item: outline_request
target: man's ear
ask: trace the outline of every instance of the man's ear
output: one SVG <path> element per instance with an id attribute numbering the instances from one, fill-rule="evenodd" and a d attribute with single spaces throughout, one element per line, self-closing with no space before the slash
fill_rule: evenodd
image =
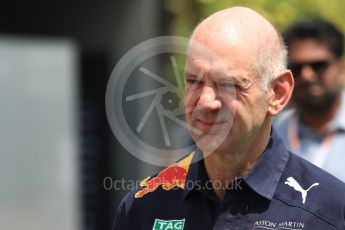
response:
<path id="1" fill-rule="evenodd" d="M 272 81 L 270 91 L 270 101 L 268 109 L 268 113 L 272 116 L 274 116 L 278 114 L 286 106 L 290 99 L 292 94 L 294 85 L 294 81 L 293 76 L 290 70 L 285 70 L 281 72 L 280 72 L 278 76 Z"/>

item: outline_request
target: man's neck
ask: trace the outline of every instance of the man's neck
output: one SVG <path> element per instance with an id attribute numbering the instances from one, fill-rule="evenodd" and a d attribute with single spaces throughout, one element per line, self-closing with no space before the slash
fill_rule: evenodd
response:
<path id="1" fill-rule="evenodd" d="M 232 152 L 215 152 L 207 156 L 204 160 L 206 171 L 208 175 L 211 182 L 214 183 L 214 190 L 220 199 L 223 199 L 227 188 L 231 183 L 233 181 L 249 172 L 255 164 L 257 160 L 264 151 L 268 144 L 270 137 L 270 133 L 271 127 L 269 124 L 269 128 L 265 128 L 256 133 L 253 138 L 249 142 L 245 141 L 236 151 Z"/>
<path id="2" fill-rule="evenodd" d="M 326 111 L 319 111 L 321 112 L 317 113 L 314 111 L 309 111 L 302 108 L 300 108 L 300 121 L 307 126 L 311 128 L 316 132 L 314 133 L 322 133 L 324 132 L 326 128 L 328 123 L 334 118 L 339 109 L 341 100 L 341 95 L 340 95 L 336 97 L 336 99 L 330 109 Z"/>

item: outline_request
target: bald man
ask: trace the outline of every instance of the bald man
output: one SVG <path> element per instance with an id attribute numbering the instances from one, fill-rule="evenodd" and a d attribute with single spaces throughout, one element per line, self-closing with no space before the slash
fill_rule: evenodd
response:
<path id="1" fill-rule="evenodd" d="M 291 72 L 286 69 L 286 50 L 279 35 L 271 24 L 259 14 L 247 8 L 233 7 L 216 13 L 207 18 L 196 27 L 190 40 L 185 70 L 185 96 L 186 120 L 191 128 L 190 133 L 197 145 L 197 149 L 180 161 L 141 182 L 139 187 L 128 194 L 122 202 L 113 229 L 151 229 L 155 230 L 176 229 L 206 230 L 211 229 L 311 229 L 345 229 L 344 219 L 345 207 L 345 185 L 337 179 L 288 151 L 279 137 L 271 127 L 272 117 L 279 113 L 288 102 L 292 93 L 294 82 Z"/>

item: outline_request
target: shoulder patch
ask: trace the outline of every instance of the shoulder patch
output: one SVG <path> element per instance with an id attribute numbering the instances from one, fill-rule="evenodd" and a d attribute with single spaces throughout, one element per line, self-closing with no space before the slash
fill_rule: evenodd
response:
<path id="1" fill-rule="evenodd" d="M 163 170 L 156 176 L 152 178 L 148 177 L 141 181 L 140 186 L 144 188 L 135 193 L 134 197 L 137 198 L 143 197 L 145 194 L 155 191 L 160 185 L 165 190 L 169 190 L 173 188 L 178 187 L 184 190 L 187 175 L 189 168 L 191 162 L 194 154 L 194 151 L 185 158 L 180 161 L 169 166 Z"/>

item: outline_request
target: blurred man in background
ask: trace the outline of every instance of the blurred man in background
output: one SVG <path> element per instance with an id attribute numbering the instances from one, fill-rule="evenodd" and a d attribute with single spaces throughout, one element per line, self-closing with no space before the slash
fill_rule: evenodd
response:
<path id="1" fill-rule="evenodd" d="M 313 19 L 300 22 L 293 25 L 285 32 L 284 37 L 289 53 L 289 67 L 293 73 L 295 81 L 295 88 L 292 103 L 292 108 L 285 111 L 278 116 L 274 124 L 280 136 L 292 151 L 334 175 L 345 182 L 345 171 L 343 168 L 345 157 L 344 151 L 345 147 L 345 95 L 342 89 L 342 63 L 341 59 L 343 52 L 343 35 L 335 26 L 321 19 Z"/>

